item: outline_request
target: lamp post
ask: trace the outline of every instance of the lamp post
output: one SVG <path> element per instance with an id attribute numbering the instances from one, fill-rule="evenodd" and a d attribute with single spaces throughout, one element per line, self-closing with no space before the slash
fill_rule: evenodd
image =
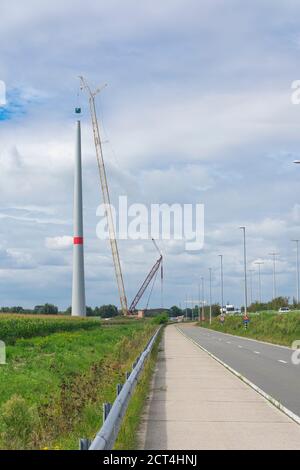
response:
<path id="1" fill-rule="evenodd" d="M 262 297 L 261 280 L 261 265 L 265 264 L 264 263 L 263 261 L 258 261 L 254 263 L 257 265 L 258 265 L 259 282 L 259 300 L 261 304 L 262 302 Z"/>
<path id="2" fill-rule="evenodd" d="M 204 277 L 201 277 L 202 294 L 202 322 L 206 321 L 205 320 L 204 303 Z"/>
<path id="3" fill-rule="evenodd" d="M 209 310 L 209 322 L 211 326 L 212 318 L 212 268 L 209 268 L 209 301 L 210 305 Z"/>
<path id="4" fill-rule="evenodd" d="M 273 257 L 273 299 L 275 299 L 277 294 L 276 291 L 276 256 L 279 254 L 275 252 L 272 252 L 268 254 Z"/>
<path id="5" fill-rule="evenodd" d="M 223 254 L 221 254 L 217 256 L 221 257 L 220 258 L 220 268 L 221 286 L 221 313 L 223 313 L 224 301 L 224 294 L 223 277 Z"/>
<path id="6" fill-rule="evenodd" d="M 252 276 L 253 272 L 253 269 L 249 269 L 250 279 L 250 305 L 252 305 L 253 301 L 253 284 L 252 280 L 253 280 Z"/>
<path id="7" fill-rule="evenodd" d="M 198 319 L 199 323 L 201 319 L 200 316 L 200 296 L 201 298 L 200 289 L 200 282 L 198 285 Z"/>
<path id="8" fill-rule="evenodd" d="M 245 226 L 241 226 L 240 228 L 243 232 L 244 253 L 244 301 L 245 305 L 244 310 L 244 314 L 246 317 L 247 313 L 247 268 L 246 249 L 246 228 Z"/>
<path id="9" fill-rule="evenodd" d="M 299 304 L 299 239 L 296 239 L 291 241 L 296 243 L 296 263 L 297 281 L 297 304 Z"/>

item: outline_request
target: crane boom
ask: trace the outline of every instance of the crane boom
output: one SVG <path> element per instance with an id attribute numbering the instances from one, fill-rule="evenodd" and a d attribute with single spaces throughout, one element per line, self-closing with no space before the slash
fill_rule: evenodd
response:
<path id="1" fill-rule="evenodd" d="M 94 92 L 92 92 L 89 86 L 83 77 L 80 77 L 82 88 L 88 92 L 94 139 L 98 166 L 105 210 L 108 226 L 110 242 L 114 266 L 122 311 L 124 315 L 128 314 L 127 302 L 119 254 L 111 208 L 105 167 L 104 162 L 101 142 L 95 103 L 95 97 L 100 90 L 98 89 Z"/>
<path id="2" fill-rule="evenodd" d="M 149 284 L 158 270 L 161 265 L 163 257 L 164 256 L 160 255 L 159 259 L 156 261 L 140 288 L 138 292 L 132 302 L 130 306 L 129 311 L 131 313 L 134 311 L 136 306 L 143 295 Z"/>

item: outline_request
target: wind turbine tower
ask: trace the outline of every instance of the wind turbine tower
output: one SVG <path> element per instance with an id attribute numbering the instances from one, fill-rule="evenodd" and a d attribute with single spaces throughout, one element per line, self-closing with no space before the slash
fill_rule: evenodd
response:
<path id="1" fill-rule="evenodd" d="M 78 118 L 76 128 L 76 149 L 75 156 L 74 179 L 74 199 L 73 222 L 74 226 L 73 249 L 73 272 L 72 295 L 72 316 L 78 316 L 85 317 L 86 315 L 84 267 L 83 227 L 83 218 L 82 195 L 82 174 L 81 151 L 81 124 Z M 82 109 L 76 108 L 74 113 L 80 114 Z"/>

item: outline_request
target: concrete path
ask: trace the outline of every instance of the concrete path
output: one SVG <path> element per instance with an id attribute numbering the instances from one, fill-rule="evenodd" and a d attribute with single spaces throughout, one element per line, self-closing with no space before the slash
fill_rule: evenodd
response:
<path id="1" fill-rule="evenodd" d="M 149 450 L 157 449 L 175 450 L 194 449 L 300 449 L 300 426 L 278 410 L 266 400 L 180 333 L 175 326 L 168 326 L 165 331 L 150 394 L 143 417 L 139 434 L 140 448 Z"/>

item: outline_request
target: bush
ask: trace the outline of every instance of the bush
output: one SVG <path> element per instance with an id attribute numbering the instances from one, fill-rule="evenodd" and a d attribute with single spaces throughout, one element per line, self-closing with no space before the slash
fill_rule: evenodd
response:
<path id="1" fill-rule="evenodd" d="M 169 317 L 168 313 L 163 313 L 153 318 L 152 321 L 153 324 L 157 324 L 159 325 L 168 323 L 169 319 Z"/>
<path id="2" fill-rule="evenodd" d="M 2 427 L 1 438 L 3 445 L 6 449 L 11 449 L 15 450 L 32 448 L 36 446 L 38 438 L 38 434 L 40 427 L 40 422 L 38 413 L 35 407 L 30 407 L 24 399 L 18 395 L 14 395 L 1 407 L 2 423 Z"/>

